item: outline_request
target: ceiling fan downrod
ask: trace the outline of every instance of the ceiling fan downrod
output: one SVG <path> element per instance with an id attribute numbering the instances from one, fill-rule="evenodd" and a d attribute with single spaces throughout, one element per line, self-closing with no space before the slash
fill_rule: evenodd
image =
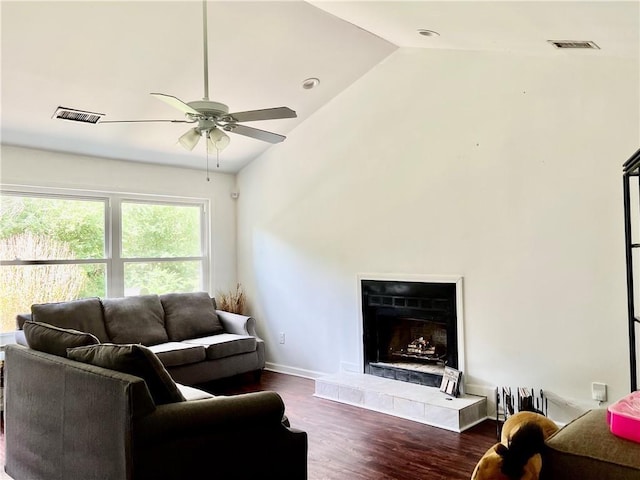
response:
<path id="1" fill-rule="evenodd" d="M 207 20 L 207 9 L 206 0 L 203 0 L 203 44 L 204 66 L 204 95 L 203 100 L 208 101 L 209 99 L 208 76 L 208 43 Z"/>

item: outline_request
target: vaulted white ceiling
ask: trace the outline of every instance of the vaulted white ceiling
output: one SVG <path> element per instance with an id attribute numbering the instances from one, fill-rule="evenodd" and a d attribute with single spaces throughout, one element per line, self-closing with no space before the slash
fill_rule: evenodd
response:
<path id="1" fill-rule="evenodd" d="M 623 57 L 637 62 L 640 54 L 639 2 L 438 1 L 280 1 L 244 1 L 208 2 L 210 99 L 226 103 L 232 112 L 286 106 L 296 111 L 299 118 L 253 122 L 246 125 L 290 136 L 298 125 L 394 51 L 397 47 L 504 51 L 524 55 L 582 55 Z M 192 152 L 187 152 L 176 141 L 191 125 L 166 123 L 83 124 L 51 118 L 58 106 L 105 113 L 104 120 L 183 119 L 182 114 L 149 95 L 152 91 L 173 95 L 186 102 L 202 99 L 204 93 L 201 1 L 152 1 L 68 1 L 4 1 L 0 2 L 2 52 L 1 63 L 1 101 L 2 143 L 136 161 L 205 168 L 206 151 L 203 140 Z M 231 133 L 231 143 L 220 155 L 220 171 L 236 172 L 273 145 Z M 547 40 L 593 40 L 601 50 L 573 51 L 556 50 Z M 321 84 L 312 90 L 302 89 L 302 82 L 309 77 L 319 77 Z M 418 29 L 435 30 L 440 36 L 427 37 L 417 34 Z M 335 118 L 336 128 L 349 128 Z"/>

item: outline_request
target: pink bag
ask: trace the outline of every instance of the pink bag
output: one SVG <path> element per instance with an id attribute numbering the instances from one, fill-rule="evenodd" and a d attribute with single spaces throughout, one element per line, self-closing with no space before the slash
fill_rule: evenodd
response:
<path id="1" fill-rule="evenodd" d="M 640 391 L 635 391 L 624 397 L 617 402 L 611 405 L 607 409 L 607 420 L 610 430 L 614 435 L 636 442 L 640 443 Z"/>

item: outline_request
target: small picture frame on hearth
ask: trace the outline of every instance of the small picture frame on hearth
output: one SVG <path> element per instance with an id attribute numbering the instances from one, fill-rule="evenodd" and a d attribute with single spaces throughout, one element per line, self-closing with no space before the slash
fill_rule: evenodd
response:
<path id="1" fill-rule="evenodd" d="M 440 391 L 444 392 L 444 393 L 453 397 L 458 397 L 460 393 L 460 384 L 462 373 L 458 370 L 451 367 L 445 367 L 442 382 L 440 387 Z"/>

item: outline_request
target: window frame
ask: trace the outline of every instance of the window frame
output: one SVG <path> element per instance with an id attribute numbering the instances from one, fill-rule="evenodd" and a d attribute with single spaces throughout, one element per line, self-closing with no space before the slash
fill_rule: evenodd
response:
<path id="1" fill-rule="evenodd" d="M 107 234 L 108 230 L 108 220 L 109 200 L 107 197 L 98 195 L 90 196 L 85 194 L 81 195 L 74 195 L 59 193 L 55 193 L 33 192 L 26 189 L 21 191 L 17 190 L 0 188 L 0 197 L 5 196 L 25 197 L 60 200 L 86 201 L 103 202 L 104 228 L 104 247 L 103 256 L 98 258 L 86 258 L 70 259 L 26 260 L 22 259 L 14 260 L 0 260 L 1 265 L 23 266 L 38 265 L 54 265 L 85 264 L 98 263 L 107 264 L 108 260 L 108 252 L 110 252 L 109 238 Z"/>
<path id="2" fill-rule="evenodd" d="M 108 292 L 114 292 L 114 294 L 109 293 L 109 296 L 120 297 L 124 296 L 124 276 L 125 264 L 130 263 L 201 261 L 201 287 L 202 291 L 208 291 L 210 283 L 209 255 L 210 247 L 208 221 L 208 200 L 202 199 L 191 199 L 182 197 L 150 196 L 128 194 L 126 195 L 114 195 L 112 201 L 112 237 L 111 241 L 112 255 L 112 276 L 108 278 Z M 201 251 L 199 256 L 169 257 L 122 257 L 122 203 L 133 203 L 155 205 L 180 206 L 198 206 L 200 210 L 200 247 Z"/>
<path id="3" fill-rule="evenodd" d="M 126 193 L 117 193 L 105 191 L 98 191 L 7 185 L 0 185 L 0 197 L 7 195 L 74 200 L 101 201 L 104 203 L 104 254 L 103 258 L 59 260 L 14 260 L 0 261 L 0 266 L 19 266 L 81 264 L 105 264 L 105 297 L 124 297 L 124 264 L 129 263 L 199 261 L 201 265 L 201 281 L 200 288 L 204 291 L 209 291 L 211 282 L 211 248 L 209 208 L 210 200 L 205 198 L 187 197 L 152 194 Z M 127 202 L 160 205 L 197 206 L 200 210 L 200 255 L 185 257 L 136 257 L 130 258 L 122 257 L 121 243 L 122 239 L 122 204 Z M 0 346 L 13 341 L 13 332 L 0 332 Z"/>

